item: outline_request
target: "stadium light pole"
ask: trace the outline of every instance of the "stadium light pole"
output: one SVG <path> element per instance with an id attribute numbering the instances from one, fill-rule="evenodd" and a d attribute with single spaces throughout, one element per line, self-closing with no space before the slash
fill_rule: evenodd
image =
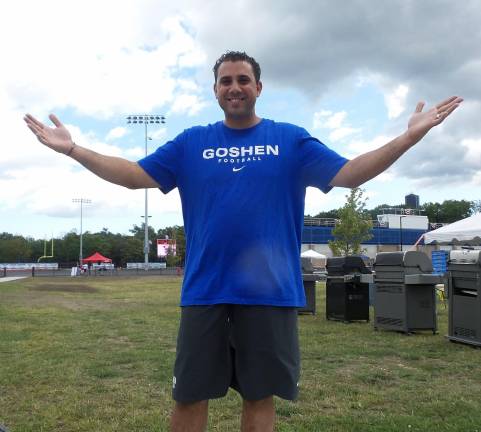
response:
<path id="1" fill-rule="evenodd" d="M 162 115 L 142 114 L 140 115 L 130 115 L 126 117 L 127 121 L 127 124 L 143 124 L 145 133 L 145 157 L 148 153 L 148 124 L 165 124 L 165 117 Z M 148 225 L 148 190 L 146 187 L 145 192 L 145 217 L 144 231 L 145 229 L 144 238 L 144 258 L 145 270 L 148 270 L 149 262 L 149 258 L 148 256 L 149 252 Z"/>
<path id="2" fill-rule="evenodd" d="M 145 247 L 145 241 L 147 241 L 147 245 L 148 247 L 147 252 L 147 256 L 148 258 L 148 254 L 150 247 L 150 242 L 148 237 L 148 233 L 147 232 L 147 236 L 146 240 L 144 237 L 144 249 Z M 141 215 L 141 217 L 144 221 L 145 219 L 145 215 Z M 148 218 L 150 218 L 153 216 L 149 215 Z M 146 226 L 144 222 L 144 230 Z M 147 259 L 147 263 L 148 265 L 148 261 Z M 147 270 L 147 266 L 146 264 L 146 268 Z M 145 234 L 145 231 L 144 232 Z"/>
<path id="3" fill-rule="evenodd" d="M 83 254 L 83 204 L 91 204 L 92 201 L 90 199 L 80 198 L 76 198 L 71 201 L 75 203 L 80 203 L 80 240 L 79 261 L 79 265 L 82 266 Z"/>

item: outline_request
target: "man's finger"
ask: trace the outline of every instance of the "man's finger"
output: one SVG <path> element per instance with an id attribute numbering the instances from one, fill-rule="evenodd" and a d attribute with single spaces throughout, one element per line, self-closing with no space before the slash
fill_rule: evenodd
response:
<path id="1" fill-rule="evenodd" d="M 418 103 L 416 106 L 415 112 L 418 113 L 422 112 L 423 109 L 425 105 L 425 102 L 423 101 L 419 102 Z"/>
<path id="2" fill-rule="evenodd" d="M 448 105 L 457 99 L 460 99 L 459 103 L 460 101 L 461 103 L 462 99 L 457 97 L 458 96 L 453 96 L 443 101 L 436 105 L 436 107 L 438 110 L 441 109 L 447 105 Z"/>
<path id="3" fill-rule="evenodd" d="M 38 131 L 35 127 L 29 124 L 27 124 L 28 128 L 36 135 L 37 135 Z"/>
<path id="4" fill-rule="evenodd" d="M 38 126 L 33 123 L 27 122 L 27 125 L 32 132 L 36 135 L 42 130 L 38 127 Z"/>
<path id="5" fill-rule="evenodd" d="M 27 125 L 29 128 L 37 138 L 39 141 L 43 142 L 42 139 L 44 139 L 42 132 L 40 129 L 33 125 Z"/>
<path id="6" fill-rule="evenodd" d="M 24 118 L 24 119 L 27 123 L 36 125 L 39 128 L 43 128 L 44 126 L 44 124 L 31 115 L 30 114 L 26 114 L 26 115 Z"/>
<path id="7" fill-rule="evenodd" d="M 444 111 L 443 116 L 445 118 L 451 114 L 455 109 L 459 107 L 459 103 L 455 103 L 457 104 L 454 104 L 446 110 Z"/>
<path id="8" fill-rule="evenodd" d="M 49 117 L 52 122 L 53 122 L 56 127 L 62 127 L 63 125 L 60 121 L 54 114 L 50 114 Z"/>

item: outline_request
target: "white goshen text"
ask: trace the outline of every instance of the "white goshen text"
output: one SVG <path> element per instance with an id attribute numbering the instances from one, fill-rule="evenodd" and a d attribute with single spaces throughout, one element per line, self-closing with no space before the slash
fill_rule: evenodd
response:
<path id="1" fill-rule="evenodd" d="M 203 152 L 203 158 L 206 159 L 220 158 L 218 159 L 227 158 L 234 158 L 243 157 L 241 158 L 256 156 L 270 155 L 279 156 L 279 150 L 278 145 L 273 146 L 269 145 L 257 145 L 259 146 L 237 147 L 224 148 L 210 149 L 205 149 Z"/>

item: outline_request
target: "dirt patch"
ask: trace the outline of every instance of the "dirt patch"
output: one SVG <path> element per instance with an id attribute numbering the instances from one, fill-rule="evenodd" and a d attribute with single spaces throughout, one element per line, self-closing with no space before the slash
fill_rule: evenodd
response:
<path id="1" fill-rule="evenodd" d="M 61 292 L 78 293 L 95 293 L 99 291 L 98 289 L 88 285 L 84 284 L 67 285 L 53 284 L 41 284 L 30 288 L 30 290 L 35 291 Z"/>

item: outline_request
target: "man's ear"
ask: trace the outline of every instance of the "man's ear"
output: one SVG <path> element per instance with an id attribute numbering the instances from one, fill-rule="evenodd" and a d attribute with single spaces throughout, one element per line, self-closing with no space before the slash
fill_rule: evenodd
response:
<path id="1" fill-rule="evenodd" d="M 216 83 L 215 84 L 214 82 L 213 89 L 216 99 L 218 98 L 217 94 Z"/>
<path id="2" fill-rule="evenodd" d="M 260 81 L 258 81 L 256 85 L 257 89 L 257 97 L 259 97 L 261 93 L 262 89 L 262 82 Z"/>

